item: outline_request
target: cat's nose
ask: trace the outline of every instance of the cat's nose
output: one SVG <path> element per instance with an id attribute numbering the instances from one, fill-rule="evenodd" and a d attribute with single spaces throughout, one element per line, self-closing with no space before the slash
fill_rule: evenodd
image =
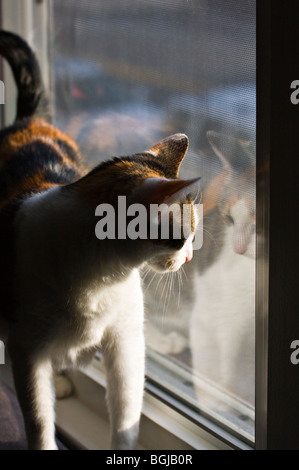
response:
<path id="1" fill-rule="evenodd" d="M 186 256 L 185 262 L 188 262 L 192 260 L 193 256 L 193 254 L 190 254 Z"/>

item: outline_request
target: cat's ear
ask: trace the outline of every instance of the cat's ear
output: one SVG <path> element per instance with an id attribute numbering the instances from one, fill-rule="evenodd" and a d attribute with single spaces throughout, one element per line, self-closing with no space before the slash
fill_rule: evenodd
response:
<path id="1" fill-rule="evenodd" d="M 255 151 L 254 144 L 250 141 L 239 139 L 219 133 L 212 131 L 207 131 L 207 137 L 209 142 L 212 148 L 215 153 L 219 158 L 223 164 L 226 169 L 232 169 L 236 171 L 243 171 L 245 167 L 251 166 L 255 164 Z"/>
<path id="2" fill-rule="evenodd" d="M 189 200 L 190 201 L 195 201 L 199 194 L 200 188 L 199 180 L 202 178 L 198 177 L 193 179 L 185 180 L 169 180 L 165 178 L 150 178 L 143 182 L 134 193 L 134 201 L 148 206 L 152 204 L 171 204 Z"/>
<path id="3" fill-rule="evenodd" d="M 158 159 L 159 162 L 162 166 L 165 171 L 165 175 L 170 178 L 177 178 L 179 173 L 179 168 L 186 154 L 189 144 L 189 140 L 187 136 L 183 134 L 178 133 L 168 137 L 164 139 L 147 151 L 154 156 L 153 157 Z"/>

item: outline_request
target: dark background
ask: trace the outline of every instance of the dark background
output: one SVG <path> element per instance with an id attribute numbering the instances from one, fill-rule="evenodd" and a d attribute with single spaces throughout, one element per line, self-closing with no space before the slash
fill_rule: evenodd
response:
<path id="1" fill-rule="evenodd" d="M 258 187 L 259 215 L 258 223 L 267 238 L 269 228 L 269 312 L 260 310 L 258 319 L 257 342 L 262 328 L 265 337 L 269 339 L 268 348 L 264 351 L 258 346 L 257 377 L 264 377 L 264 391 L 257 389 L 257 433 L 256 440 L 258 449 L 291 450 L 299 449 L 299 403 L 298 399 L 299 383 L 299 367 L 292 364 L 290 360 L 292 341 L 299 338 L 299 311 L 298 268 L 299 264 L 298 245 L 298 229 L 297 216 L 299 204 L 298 191 L 298 148 L 299 106 L 290 104 L 291 82 L 299 78 L 299 35 L 298 30 L 299 2 L 295 0 L 284 2 L 261 0 L 258 3 L 258 49 L 257 62 L 258 80 L 257 97 L 258 103 L 257 172 L 265 172 L 259 178 Z M 270 187 L 270 200 L 265 192 Z M 263 285 L 267 296 L 267 282 Z M 263 267 L 260 262 L 258 269 Z M 263 276 L 259 272 L 261 281 Z"/>

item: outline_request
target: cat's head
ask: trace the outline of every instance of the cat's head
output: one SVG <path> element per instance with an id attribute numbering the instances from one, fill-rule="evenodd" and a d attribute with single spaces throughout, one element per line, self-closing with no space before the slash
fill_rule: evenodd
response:
<path id="1" fill-rule="evenodd" d="M 255 187 L 256 164 L 255 159 L 255 151 L 252 142 L 238 139 L 211 131 L 208 131 L 208 139 L 214 151 L 221 161 L 223 165 L 222 179 L 225 183 L 219 197 L 218 206 L 224 221 L 231 231 L 232 247 L 236 253 L 253 257 L 255 254 L 255 234 L 256 212 Z"/>
<path id="2" fill-rule="evenodd" d="M 186 262 L 191 261 L 193 254 L 192 244 L 198 222 L 198 216 L 195 204 L 199 191 L 199 178 L 188 180 L 179 179 L 179 168 L 188 148 L 188 138 L 182 134 L 176 134 L 161 141 L 148 150 L 134 155 L 114 158 L 102 163 L 76 184 L 81 197 L 93 203 L 94 208 L 100 204 L 112 204 L 115 210 L 115 231 L 117 239 L 120 220 L 124 215 L 119 206 L 119 196 L 125 196 L 126 210 L 130 207 L 130 214 L 126 218 L 126 226 L 129 230 L 129 224 L 134 224 L 140 234 L 146 233 L 146 237 L 142 236 L 129 240 L 127 231 L 126 240 L 122 242 L 123 249 L 128 253 L 128 262 L 134 259 L 138 265 L 138 259 L 153 269 L 160 272 L 171 271 L 176 271 Z M 144 218 L 139 209 L 140 205 L 146 210 Z M 135 214 L 138 218 L 134 221 Z M 174 235 L 174 225 L 176 230 Z"/>

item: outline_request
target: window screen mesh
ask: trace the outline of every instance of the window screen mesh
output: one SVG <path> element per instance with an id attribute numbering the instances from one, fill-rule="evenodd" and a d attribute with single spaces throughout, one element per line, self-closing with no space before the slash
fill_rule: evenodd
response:
<path id="1" fill-rule="evenodd" d="M 202 176 L 202 201 L 204 205 L 204 246 L 194 253 L 194 259 L 176 275 L 160 276 L 144 271 L 144 292 L 147 316 L 146 328 L 149 378 L 190 404 L 195 409 L 252 441 L 254 425 L 254 325 L 255 283 L 255 224 L 256 32 L 255 0 L 100 0 L 64 1 L 52 0 L 50 32 L 53 94 L 56 123 L 77 141 L 90 167 L 111 156 L 126 155 L 145 150 L 166 136 L 178 132 L 186 133 L 190 140 L 190 148 L 181 170 L 181 177 Z"/>

